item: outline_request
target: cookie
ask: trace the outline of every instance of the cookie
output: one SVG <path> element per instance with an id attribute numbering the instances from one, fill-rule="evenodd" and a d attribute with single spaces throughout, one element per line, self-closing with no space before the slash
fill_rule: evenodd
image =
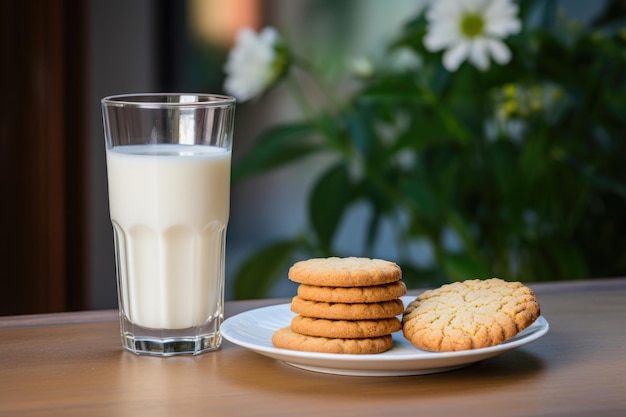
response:
<path id="1" fill-rule="evenodd" d="M 311 318 L 298 315 L 292 319 L 290 327 L 294 332 L 305 335 L 332 338 L 368 338 L 386 335 L 401 330 L 402 326 L 400 320 L 396 317 L 384 319 L 372 320 L 334 320 Z"/>
<path id="2" fill-rule="evenodd" d="M 390 335 L 376 337 L 351 339 L 347 338 L 329 338 L 303 335 L 292 331 L 290 327 L 284 327 L 273 333 L 272 340 L 273 347 L 300 351 L 343 354 L 375 354 L 385 352 L 393 347 L 393 341 Z"/>
<path id="3" fill-rule="evenodd" d="M 509 282 L 496 278 L 485 280 L 471 280 L 443 285 L 437 289 L 425 291 L 407 306 L 402 319 L 404 337 L 418 348 L 431 351 L 443 352 L 482 348 L 496 345 L 514 336 L 532 324 L 540 316 L 540 307 L 533 291 L 519 282 Z"/>
<path id="4" fill-rule="evenodd" d="M 328 258 L 314 258 L 295 263 L 288 272 L 288 278 L 296 283 L 318 286 L 341 287 L 356 287 L 386 284 L 400 280 L 402 276 L 401 268 L 393 262 L 377 259 L 350 257 L 346 258 L 330 257 Z"/>
<path id="5" fill-rule="evenodd" d="M 357 287 L 334 287 L 316 286 L 305 284 L 299 284 L 297 291 L 297 295 L 301 298 L 306 300 L 327 302 L 330 303 L 367 303 L 387 301 L 398 298 L 406 294 L 407 290 L 405 283 L 401 281 L 396 281 L 391 283 L 373 286 Z"/>
<path id="6" fill-rule="evenodd" d="M 308 317 L 338 320 L 355 320 L 376 319 L 391 318 L 403 314 L 404 308 L 402 300 L 398 299 L 375 303 L 331 303 L 305 300 L 296 295 L 292 300 L 291 305 L 291 311 L 300 315 Z"/>

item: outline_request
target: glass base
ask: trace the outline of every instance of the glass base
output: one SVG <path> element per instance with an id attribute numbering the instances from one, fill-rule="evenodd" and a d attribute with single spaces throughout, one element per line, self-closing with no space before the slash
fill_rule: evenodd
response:
<path id="1" fill-rule="evenodd" d="M 208 325 L 185 329 L 152 329 L 146 328 L 133 324 L 123 316 L 121 318 L 121 336 L 123 348 L 136 354 L 141 354 L 157 356 L 192 355 L 196 355 L 220 349 L 222 337 L 218 329 L 220 320 Z"/>

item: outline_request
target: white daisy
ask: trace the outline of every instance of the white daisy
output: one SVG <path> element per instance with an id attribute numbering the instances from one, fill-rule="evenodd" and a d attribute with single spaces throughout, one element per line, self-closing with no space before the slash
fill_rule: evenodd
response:
<path id="1" fill-rule="evenodd" d="M 457 70 L 463 61 L 467 59 L 479 69 L 486 70 L 489 66 L 489 55 L 499 64 L 503 65 L 509 62 L 511 58 L 511 53 L 509 49 L 501 40 L 508 36 L 519 32 L 521 28 L 521 23 L 517 17 L 519 7 L 510 0 L 441 0 L 433 2 L 427 14 L 428 30 L 424 40 L 425 46 L 430 52 L 444 50 L 443 61 L 445 68 L 452 72 Z"/>
<path id="2" fill-rule="evenodd" d="M 244 28 L 238 32 L 235 45 L 231 50 L 224 68 L 226 75 L 224 86 L 225 92 L 235 97 L 242 102 L 259 95 L 275 81 L 281 74 L 284 68 L 284 62 L 279 52 L 280 36 L 274 27 L 265 27 L 258 35 L 251 28 Z"/>

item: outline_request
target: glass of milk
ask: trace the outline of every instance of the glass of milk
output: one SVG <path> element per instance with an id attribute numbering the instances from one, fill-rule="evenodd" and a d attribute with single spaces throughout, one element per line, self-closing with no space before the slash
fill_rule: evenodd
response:
<path id="1" fill-rule="evenodd" d="M 223 316 L 226 229 L 229 217 L 231 156 L 235 102 L 233 97 L 205 94 L 137 94 L 105 97 L 102 101 L 107 167 L 110 214 L 114 232 L 117 274 L 118 298 L 123 348 L 135 353 L 165 356 L 184 354 L 197 354 L 218 349 L 221 343 L 220 326 Z"/>

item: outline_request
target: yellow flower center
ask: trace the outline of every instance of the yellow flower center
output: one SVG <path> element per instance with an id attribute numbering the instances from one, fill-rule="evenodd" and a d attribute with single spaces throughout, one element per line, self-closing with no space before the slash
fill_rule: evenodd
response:
<path id="1" fill-rule="evenodd" d="M 473 38 L 478 36 L 483 33 L 484 25 L 484 17 L 478 14 L 469 13 L 464 15 L 460 23 L 462 33 L 465 37 L 469 38 Z"/>

